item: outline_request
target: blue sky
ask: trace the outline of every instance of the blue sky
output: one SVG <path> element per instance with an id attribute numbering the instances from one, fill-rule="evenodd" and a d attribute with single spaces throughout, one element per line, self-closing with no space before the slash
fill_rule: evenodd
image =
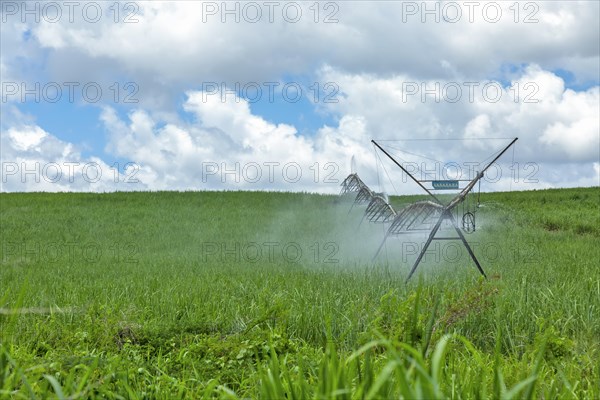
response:
<path id="1" fill-rule="evenodd" d="M 521 189 L 598 185 L 598 129 L 599 47 L 598 2 L 539 2 L 534 23 L 515 22 L 508 6 L 503 4 L 503 18 L 492 23 L 483 13 L 454 23 L 437 23 L 426 15 L 403 15 L 405 2 L 344 2 L 315 16 L 307 3 L 293 3 L 303 9 L 302 18 L 292 23 L 282 14 L 274 13 L 273 21 L 221 20 L 220 14 L 203 16 L 203 2 L 137 2 L 136 23 L 115 22 L 106 2 L 103 19 L 92 23 L 76 12 L 73 23 L 65 17 L 50 24 L 41 11 L 39 24 L 13 8 L 2 7 L 2 162 L 6 165 L 18 163 L 98 163 L 104 168 L 131 162 L 140 167 L 140 185 L 115 187 L 114 182 L 28 182 L 3 168 L 2 190 L 98 191 L 138 189 L 227 189 L 337 191 L 337 186 L 310 177 L 316 164 L 334 163 L 340 179 L 348 171 L 351 157 L 367 178 L 377 180 L 377 170 L 370 143 L 370 138 L 461 137 L 520 136 L 518 159 L 540 165 L 539 184 L 516 183 Z M 224 181 L 219 172 L 207 182 L 197 179 L 211 163 L 227 166 L 272 163 L 300 165 L 304 177 L 299 181 Z M 461 146 L 452 149 L 439 145 L 419 150 L 444 159 L 466 160 L 491 151 L 482 140 L 478 149 Z M 30 93 L 23 102 L 13 87 L 42 87 L 54 82 L 63 88 L 63 98 L 55 103 L 44 97 L 37 103 Z M 213 83 L 229 88 L 261 88 L 262 99 L 255 101 L 227 94 L 223 102 L 219 90 L 207 92 Z M 103 90 L 101 99 L 93 104 L 82 97 L 80 87 L 92 83 Z M 442 93 L 438 102 L 431 89 L 460 88 L 462 95 L 457 102 Z M 280 89 L 284 87 L 303 90 L 293 103 Z M 75 101 L 69 101 L 64 82 L 76 82 Z M 324 12 L 334 10 L 335 22 L 324 22 Z M 136 103 L 123 102 L 134 87 Z M 515 186 L 504 180 L 497 185 L 498 191 Z M 271 100 L 268 95 L 268 84 L 278 83 Z M 488 96 L 500 87 L 497 102 Z M 118 99 L 114 99 L 116 83 L 119 89 Z M 473 88 L 473 100 L 466 94 Z"/>

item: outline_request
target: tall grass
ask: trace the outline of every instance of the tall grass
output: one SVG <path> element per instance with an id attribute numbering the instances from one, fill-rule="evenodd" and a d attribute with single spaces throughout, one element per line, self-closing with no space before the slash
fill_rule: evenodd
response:
<path id="1" fill-rule="evenodd" d="M 206 397 L 251 398 L 595 398 L 600 396 L 600 316 L 600 271 L 597 266 L 600 225 L 598 209 L 599 188 L 482 195 L 484 206 L 477 213 L 479 231 L 468 237 L 490 279 L 483 281 L 465 252 L 456 258 L 430 256 L 407 285 L 403 283 L 413 258 L 402 253 L 402 242 L 391 239 L 384 255 L 371 264 L 371 258 L 382 236 L 380 227 L 358 226 L 360 210 L 348 214 L 348 204 L 335 203 L 336 197 L 280 193 L 235 193 L 0 194 L 2 243 L 0 278 L 0 396 L 22 398 L 201 398 Z M 297 243 L 303 251 L 301 259 L 290 261 L 281 251 L 255 260 L 236 253 L 236 244 Z M 224 251 L 206 255 L 206 244 L 225 245 Z M 332 263 L 327 242 L 336 245 Z"/>

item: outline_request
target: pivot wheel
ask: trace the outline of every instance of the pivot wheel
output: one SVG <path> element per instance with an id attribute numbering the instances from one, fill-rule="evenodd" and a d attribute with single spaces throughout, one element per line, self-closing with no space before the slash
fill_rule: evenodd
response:
<path id="1" fill-rule="evenodd" d="M 471 233 L 475 231 L 475 217 L 473 213 L 469 212 L 468 212 L 463 215 L 462 220 L 462 229 L 467 233 Z"/>

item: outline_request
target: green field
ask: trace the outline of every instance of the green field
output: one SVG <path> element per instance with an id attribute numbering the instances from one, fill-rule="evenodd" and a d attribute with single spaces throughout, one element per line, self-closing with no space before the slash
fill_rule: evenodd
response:
<path id="1" fill-rule="evenodd" d="M 406 241 L 393 239 L 375 263 L 370 261 L 383 235 L 382 226 L 358 225 L 362 213 L 336 196 L 256 192 L 173 192 L 85 194 L 0 194 L 2 245 L 0 277 L 0 398 L 200 398 L 204 397 L 286 399 L 321 398 L 600 398 L 600 188 L 481 194 L 483 206 L 477 212 L 478 231 L 468 236 L 489 278 L 483 280 L 463 249 L 451 241 L 433 251 L 408 284 L 404 282 L 422 238 Z M 392 198 L 395 205 L 407 199 Z"/>

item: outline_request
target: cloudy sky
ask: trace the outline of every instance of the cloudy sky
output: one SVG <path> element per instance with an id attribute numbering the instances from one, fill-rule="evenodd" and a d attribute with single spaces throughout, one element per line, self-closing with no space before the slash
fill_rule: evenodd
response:
<path id="1" fill-rule="evenodd" d="M 375 152 L 370 140 L 375 139 L 424 180 L 466 175 L 471 163 L 483 162 L 517 136 L 519 140 L 485 181 L 482 190 L 527 190 L 554 187 L 598 186 L 600 177 L 599 88 L 600 54 L 599 1 L 453 2 L 348 1 L 344 2 L 198 2 L 21 2 L 3 1 L 1 21 L 1 129 L 2 191 L 73 191 L 238 189 L 337 192 L 344 177 L 354 170 L 371 186 L 393 194 L 414 191 L 385 156 Z"/>

